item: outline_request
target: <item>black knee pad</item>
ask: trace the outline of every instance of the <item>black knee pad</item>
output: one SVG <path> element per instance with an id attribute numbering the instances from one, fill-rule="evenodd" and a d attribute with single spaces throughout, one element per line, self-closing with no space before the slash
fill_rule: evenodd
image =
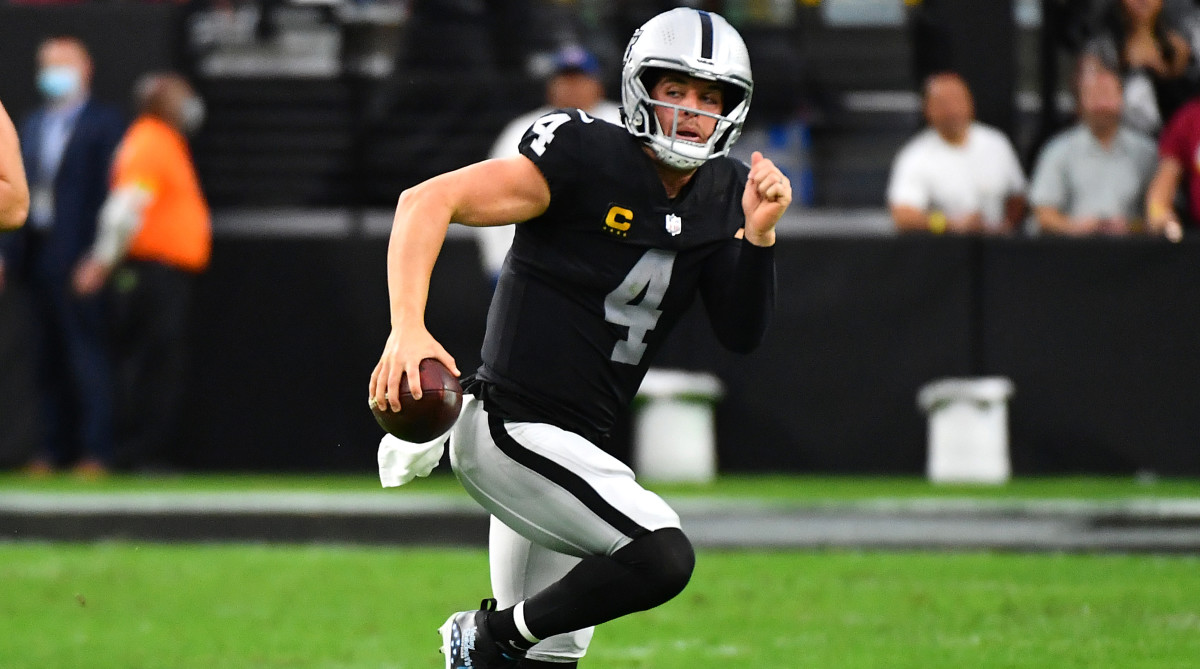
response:
<path id="1" fill-rule="evenodd" d="M 670 600 L 681 592 L 689 581 L 695 567 L 695 555 L 693 547 L 684 533 L 679 528 L 663 528 L 638 538 L 611 555 L 612 559 L 642 573 L 650 590 L 647 594 L 661 603 Z"/>

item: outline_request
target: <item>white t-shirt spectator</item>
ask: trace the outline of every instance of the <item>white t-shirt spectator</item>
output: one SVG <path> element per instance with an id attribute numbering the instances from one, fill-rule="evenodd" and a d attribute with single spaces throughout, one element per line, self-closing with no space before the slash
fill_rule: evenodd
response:
<path id="1" fill-rule="evenodd" d="M 893 163 L 887 195 L 889 205 L 906 205 L 925 211 L 940 211 L 951 219 L 979 211 L 987 228 L 1001 228 L 1004 222 L 1005 202 L 1009 197 L 1024 194 L 1026 181 L 1012 144 L 1001 131 L 975 121 L 968 130 L 966 141 L 960 146 L 950 145 L 932 127 L 922 131 L 903 147 Z"/>

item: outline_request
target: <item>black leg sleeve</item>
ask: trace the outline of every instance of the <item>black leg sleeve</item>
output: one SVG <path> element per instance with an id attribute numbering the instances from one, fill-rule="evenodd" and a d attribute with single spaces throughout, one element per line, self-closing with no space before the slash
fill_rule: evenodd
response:
<path id="1" fill-rule="evenodd" d="M 593 556 L 585 559 L 560 580 L 525 602 L 524 615 L 530 631 L 539 639 L 596 625 L 635 612 L 650 609 L 671 599 L 682 591 L 690 579 L 695 563 L 694 550 L 681 529 L 665 528 L 640 537 L 610 556 Z"/>

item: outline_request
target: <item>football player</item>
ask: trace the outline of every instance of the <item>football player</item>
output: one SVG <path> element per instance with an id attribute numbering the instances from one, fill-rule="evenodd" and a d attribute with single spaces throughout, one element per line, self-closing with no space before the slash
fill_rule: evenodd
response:
<path id="1" fill-rule="evenodd" d="M 747 118 L 753 85 L 746 47 L 737 31 L 718 15 L 682 7 L 656 16 L 634 33 L 622 62 L 623 127 L 597 121 L 576 108 L 553 111 L 536 121 L 520 143 L 521 156 L 483 162 L 437 176 L 402 193 L 397 207 L 387 258 L 392 329 L 369 385 L 375 401 L 398 411 L 400 375 L 417 378 L 419 361 L 434 356 L 458 374 L 453 358 L 428 332 L 423 321 L 431 271 L 451 221 L 478 226 L 519 223 L 491 304 L 480 370 L 463 384 L 474 399 L 465 405 L 450 440 L 451 465 L 468 493 L 492 514 L 490 557 L 494 596 L 480 610 L 455 613 L 441 629 L 447 669 L 573 668 L 586 649 L 595 625 L 666 602 L 683 590 L 692 573 L 695 556 L 676 514 L 660 497 L 638 485 L 631 470 L 602 449 L 605 436 L 630 403 L 657 349 L 697 294 L 704 302 L 713 330 L 725 347 L 744 353 L 758 346 L 774 309 L 774 227 L 792 199 L 790 182 L 772 162 L 755 152 L 750 166 L 725 157 Z"/>

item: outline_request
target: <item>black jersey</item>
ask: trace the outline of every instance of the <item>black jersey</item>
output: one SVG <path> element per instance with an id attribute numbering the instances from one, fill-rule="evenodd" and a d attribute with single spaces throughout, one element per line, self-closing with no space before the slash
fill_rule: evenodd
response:
<path id="1" fill-rule="evenodd" d="M 717 282 L 730 268 L 712 261 L 741 247 L 734 234 L 745 224 L 741 200 L 749 168 L 739 161 L 723 158 L 706 161 L 675 199 L 668 198 L 651 158 L 623 127 L 592 119 L 579 110 L 559 110 L 541 117 L 524 136 L 519 150 L 539 167 L 550 188 L 551 200 L 545 213 L 518 226 L 490 307 L 479 378 L 489 410 L 512 420 L 552 423 L 592 438 L 607 433 L 619 412 L 629 405 L 656 351 L 705 283 Z"/>

